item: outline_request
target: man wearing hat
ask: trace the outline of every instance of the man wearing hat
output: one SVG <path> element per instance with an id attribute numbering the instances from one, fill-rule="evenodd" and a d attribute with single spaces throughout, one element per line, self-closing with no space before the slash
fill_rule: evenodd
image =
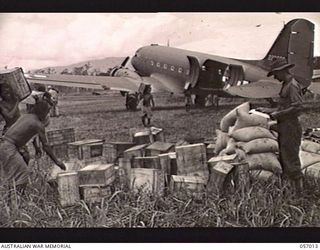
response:
<path id="1" fill-rule="evenodd" d="M 302 192 L 303 177 L 299 155 L 299 151 L 302 134 L 302 129 L 298 118 L 302 108 L 302 95 L 303 95 L 301 86 L 289 71 L 295 65 L 287 63 L 284 59 L 274 61 L 272 69 L 267 76 L 275 76 L 273 77 L 283 83 L 279 94 L 280 98 L 278 103 L 278 107 L 274 109 L 270 108 L 258 108 L 261 112 L 269 113 L 271 118 L 277 120 L 278 138 L 280 161 L 282 167 L 284 179 L 288 179 L 293 185 L 297 193 Z"/>

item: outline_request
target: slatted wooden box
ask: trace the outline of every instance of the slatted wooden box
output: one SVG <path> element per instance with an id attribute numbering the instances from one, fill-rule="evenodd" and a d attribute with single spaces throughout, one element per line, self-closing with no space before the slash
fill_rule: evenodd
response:
<path id="1" fill-rule="evenodd" d="M 100 202 L 104 199 L 106 199 L 110 198 L 113 192 L 112 191 L 112 187 L 110 186 L 97 186 L 87 185 L 89 186 L 84 185 L 80 187 L 80 196 L 85 202 L 89 203 L 93 203 Z"/>
<path id="2" fill-rule="evenodd" d="M 229 176 L 229 180 L 231 180 L 231 171 L 232 173 L 234 167 L 232 164 L 225 162 L 221 161 L 213 166 L 214 167 L 210 167 L 210 174 L 208 184 L 208 190 L 209 192 L 218 193 L 222 193 L 226 187 L 226 183 Z"/>
<path id="3" fill-rule="evenodd" d="M 63 172 L 58 174 L 57 177 L 58 190 L 59 196 L 59 200 L 62 207 L 72 206 L 77 204 L 80 200 L 79 185 L 79 181 L 77 172 L 73 171 L 69 172 Z"/>
<path id="4" fill-rule="evenodd" d="M 144 144 L 140 145 L 137 145 L 130 148 L 124 151 L 124 158 L 126 158 L 130 159 L 134 157 L 141 157 L 145 156 L 145 152 L 146 148 L 148 145 L 149 144 Z"/>
<path id="5" fill-rule="evenodd" d="M 24 76 L 24 74 L 22 68 L 15 67 L 17 68 L 9 69 L 5 69 L 0 71 L 0 86 L 4 83 L 8 84 L 11 88 L 14 94 L 15 93 L 16 94 L 20 102 L 31 94 L 31 89 L 29 84 Z"/>
<path id="6" fill-rule="evenodd" d="M 135 144 L 132 142 L 108 142 L 103 145 L 105 154 L 105 158 L 107 163 L 113 163 L 117 161 L 118 159 L 123 157 L 123 155 L 124 151 L 134 146 Z"/>
<path id="7" fill-rule="evenodd" d="M 75 141 L 75 133 L 74 128 L 68 128 L 64 129 L 52 130 L 46 132 L 47 139 L 50 146 L 66 144 L 70 143 Z"/>
<path id="8" fill-rule="evenodd" d="M 170 185 L 170 192 L 180 197 L 189 196 L 194 196 L 198 198 L 202 198 L 201 197 L 204 193 L 206 189 L 207 181 L 205 178 L 198 176 L 185 176 L 173 175 L 171 176 Z"/>
<path id="9" fill-rule="evenodd" d="M 79 179 L 79 185 L 82 186 L 92 185 L 101 186 L 106 186 L 112 184 L 115 179 L 115 172 L 114 165 L 112 164 L 91 164 L 83 168 L 78 171 Z"/>
<path id="10" fill-rule="evenodd" d="M 105 159 L 104 154 L 103 140 L 97 139 L 90 139 L 86 140 L 83 140 L 70 143 L 68 143 L 68 153 L 69 159 L 77 159 L 82 161 L 86 164 L 90 164 L 96 162 L 104 163 Z"/>
<path id="11" fill-rule="evenodd" d="M 173 152 L 175 150 L 174 145 L 175 144 L 164 142 L 157 141 L 153 143 L 146 148 L 146 155 L 149 156 L 158 156 L 160 154 L 164 154 L 169 152 Z"/>
<path id="12" fill-rule="evenodd" d="M 68 148 L 67 144 L 75 141 L 75 135 L 74 128 L 65 128 L 67 129 L 51 130 L 47 131 L 46 134 L 47 139 L 49 144 L 52 148 L 53 152 L 58 159 L 62 160 L 66 160 L 69 158 L 68 153 Z"/>
<path id="13" fill-rule="evenodd" d="M 140 168 L 132 168 L 131 171 L 131 182 L 130 186 L 133 191 L 136 192 L 152 193 L 156 195 L 162 196 L 164 193 L 164 177 L 163 173 L 160 169 Z"/>
<path id="14" fill-rule="evenodd" d="M 206 148 L 204 144 L 202 143 L 198 143 L 200 144 L 193 144 L 181 146 L 176 147 L 177 170 L 177 175 L 199 175 L 208 178 L 209 174 L 207 164 Z"/>

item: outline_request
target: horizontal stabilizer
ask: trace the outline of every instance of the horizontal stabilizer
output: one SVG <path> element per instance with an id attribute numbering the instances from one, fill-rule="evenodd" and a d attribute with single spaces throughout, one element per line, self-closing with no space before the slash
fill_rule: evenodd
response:
<path id="1" fill-rule="evenodd" d="M 231 86 L 224 89 L 227 93 L 231 94 L 231 95 L 244 97 L 249 98 L 266 98 L 279 97 L 279 93 L 281 89 L 281 83 L 277 81 L 267 80 L 261 80 L 259 81 L 250 83 L 250 84 L 243 85 L 237 86 Z"/>

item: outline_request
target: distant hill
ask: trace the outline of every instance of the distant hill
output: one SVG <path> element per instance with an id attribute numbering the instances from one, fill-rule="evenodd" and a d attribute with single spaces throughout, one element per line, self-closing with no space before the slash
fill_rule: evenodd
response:
<path id="1" fill-rule="evenodd" d="M 93 60 L 89 60 L 69 65 L 65 66 L 48 67 L 30 71 L 33 72 L 44 72 L 49 70 L 52 73 L 57 73 L 59 74 L 64 71 L 67 72 L 73 72 L 75 68 L 81 68 L 86 66 L 84 65 L 89 65 L 88 67 L 88 71 L 92 73 L 93 72 L 99 72 L 106 73 L 109 69 L 114 67 L 115 66 L 120 65 L 125 58 L 123 57 L 106 57 L 108 58 Z"/>

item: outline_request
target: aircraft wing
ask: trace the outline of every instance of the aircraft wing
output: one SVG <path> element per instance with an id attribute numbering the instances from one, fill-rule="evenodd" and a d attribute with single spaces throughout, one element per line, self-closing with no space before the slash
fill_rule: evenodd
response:
<path id="1" fill-rule="evenodd" d="M 71 75 L 49 74 L 46 75 L 42 74 L 25 74 L 26 79 L 30 82 L 39 84 L 48 85 L 53 85 L 70 87 L 74 87 L 87 88 L 97 90 L 112 90 L 132 92 L 136 92 L 142 82 L 146 84 L 152 84 L 152 92 L 175 92 L 177 84 L 173 83 L 174 79 L 162 79 L 161 76 L 143 77 L 139 79 L 129 77 L 95 76 Z"/>
<path id="2" fill-rule="evenodd" d="M 126 91 L 130 92 L 133 91 L 137 91 L 141 81 L 125 77 L 98 76 L 67 75 L 53 74 L 48 75 L 32 74 L 25 74 L 26 79 L 30 82 L 39 84 L 48 85 L 53 85 L 71 87 L 76 87 L 93 89 L 100 90 L 113 90 Z"/>
<path id="3" fill-rule="evenodd" d="M 250 98 L 254 97 L 255 98 L 261 98 L 278 97 L 282 86 L 280 82 L 275 80 L 261 80 L 247 84 L 238 86 L 231 86 L 224 89 L 226 92 L 232 95 Z"/>

